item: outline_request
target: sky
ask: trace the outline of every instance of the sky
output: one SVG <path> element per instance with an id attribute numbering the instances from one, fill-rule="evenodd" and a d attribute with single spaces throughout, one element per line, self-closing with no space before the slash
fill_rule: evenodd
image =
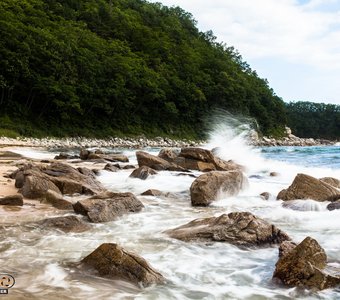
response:
<path id="1" fill-rule="evenodd" d="M 266 78 L 276 94 L 286 102 L 295 101 L 305 101 L 331 103 L 340 105 L 340 0 L 149 0 L 149 2 L 159 2 L 167 6 L 179 6 L 192 14 L 197 23 L 198 28 L 202 31 L 212 30 L 218 41 L 234 47 L 239 51 L 243 58 L 261 78 Z"/>

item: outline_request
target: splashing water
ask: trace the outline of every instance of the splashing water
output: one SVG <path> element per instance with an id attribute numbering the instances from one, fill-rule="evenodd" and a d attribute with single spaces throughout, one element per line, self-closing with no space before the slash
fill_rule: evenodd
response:
<path id="1" fill-rule="evenodd" d="M 315 238 L 325 250 L 330 261 L 337 261 L 340 256 L 340 245 L 338 241 L 340 234 L 340 210 L 330 211 L 326 209 L 327 203 L 321 203 L 310 200 L 303 202 L 296 201 L 294 209 L 282 207 L 282 201 L 276 201 L 276 195 L 280 190 L 289 186 L 297 173 L 305 173 L 317 177 L 331 176 L 340 179 L 340 166 L 335 159 L 331 160 L 327 159 L 328 155 L 335 157 L 339 154 L 339 147 L 298 147 L 257 148 L 249 146 L 247 140 L 252 126 L 225 117 L 221 122 L 215 122 L 206 148 L 210 149 L 218 147 L 217 154 L 222 158 L 227 160 L 232 159 L 246 167 L 245 173 L 249 181 L 249 187 L 238 195 L 216 201 L 209 207 L 199 208 L 190 206 L 189 188 L 195 178 L 179 176 L 177 172 L 160 172 L 144 181 L 128 177 L 132 170 L 125 170 L 115 173 L 102 171 L 98 179 L 110 190 L 123 192 L 130 191 L 136 194 L 145 206 L 143 212 L 123 216 L 112 222 L 94 225 L 90 231 L 79 234 L 66 234 L 58 232 L 46 233 L 37 228 L 29 230 L 17 225 L 17 219 L 14 219 L 12 226 L 6 226 L 0 233 L 0 262 L 7 273 L 14 273 L 18 283 L 10 292 L 11 299 L 60 299 L 81 299 L 87 297 L 93 297 L 97 299 L 297 299 L 338 299 L 340 289 L 331 289 L 320 292 L 306 291 L 274 285 L 271 279 L 278 256 L 277 247 L 253 250 L 243 250 L 225 243 L 201 244 L 187 243 L 171 239 L 162 232 L 198 218 L 216 216 L 234 211 L 248 211 L 272 223 L 289 234 L 298 243 L 307 236 Z M 152 266 L 163 274 L 169 281 L 167 285 L 149 287 L 143 290 L 125 283 L 104 279 L 80 272 L 69 265 L 80 260 L 104 242 L 114 242 L 131 251 L 138 253 L 148 260 Z M 172 192 L 174 196 L 166 197 L 138 196 L 142 192 L 151 188 L 156 188 L 165 192 Z M 125 150 L 132 163 L 136 163 L 134 151 Z M 258 194 L 266 191 L 271 195 L 268 201 L 263 200 Z M 30 218 L 40 219 L 47 214 L 32 216 L 30 211 Z M 159 149 L 145 149 L 151 153 L 156 155 Z M 20 213 L 21 222 L 25 221 L 25 214 Z M 278 172 L 277 176 L 269 176 L 272 171 Z M 0 216 L 7 212 L 0 208 Z M 50 215 L 61 214 L 53 210 Z M 51 154 L 46 151 L 42 154 L 47 156 Z"/>

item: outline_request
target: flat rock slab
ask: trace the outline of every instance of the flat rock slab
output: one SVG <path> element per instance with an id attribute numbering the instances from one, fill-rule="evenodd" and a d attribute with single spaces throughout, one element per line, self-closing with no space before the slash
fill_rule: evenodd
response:
<path id="1" fill-rule="evenodd" d="M 151 267 L 145 259 L 136 254 L 125 250 L 117 244 L 110 243 L 106 243 L 101 245 L 81 261 L 82 265 L 86 267 L 94 268 L 99 275 L 105 277 L 120 280 L 125 280 L 143 287 L 155 284 L 165 283 L 165 279 L 162 275 Z"/>
<path id="2" fill-rule="evenodd" d="M 215 217 L 199 219 L 194 220 L 182 226 L 166 231 L 169 236 L 187 242 L 191 241 L 204 242 L 209 242 L 213 241 L 230 243 L 242 247 L 260 247 L 277 244 L 290 239 L 287 234 L 268 222 L 255 216 L 248 212 L 233 212 L 228 214 L 224 214 L 219 217 Z"/>
<path id="3" fill-rule="evenodd" d="M 276 268 L 273 277 L 279 280 L 284 284 L 290 286 L 301 286 L 320 290 L 340 285 L 340 275 L 331 274 L 325 269 L 327 265 L 327 257 L 324 249 L 320 246 L 316 240 L 310 237 L 306 237 L 299 245 L 295 246 L 292 244 L 279 247 L 284 250 L 280 252 L 281 255 L 276 265 Z"/>
<path id="4" fill-rule="evenodd" d="M 107 222 L 115 220 L 119 216 L 128 213 L 141 211 L 144 206 L 132 193 L 121 193 L 105 192 L 107 193 L 100 194 L 87 199 L 81 200 L 73 204 L 74 212 L 87 216 L 91 222 L 97 223 L 102 222 Z"/>

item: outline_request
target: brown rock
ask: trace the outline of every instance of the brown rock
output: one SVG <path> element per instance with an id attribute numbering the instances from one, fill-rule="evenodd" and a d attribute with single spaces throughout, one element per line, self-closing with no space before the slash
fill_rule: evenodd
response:
<path id="1" fill-rule="evenodd" d="M 333 287 L 340 284 L 340 276 L 329 274 L 328 271 L 324 271 L 327 261 L 327 257 L 323 248 L 319 245 L 317 241 L 309 237 L 307 237 L 297 246 L 293 249 L 288 251 L 280 257 L 276 265 L 276 268 L 273 277 L 278 279 L 287 286 L 302 286 L 310 288 L 315 288 L 321 290 L 327 288 Z"/>
<path id="2" fill-rule="evenodd" d="M 64 199 L 62 195 L 52 190 L 47 190 L 46 195 L 45 193 L 45 198 L 43 202 L 49 203 L 54 207 L 61 210 L 73 210 L 73 207 L 72 202 L 68 201 L 69 200 Z"/>
<path id="3" fill-rule="evenodd" d="M 138 178 L 143 180 L 147 179 L 150 175 L 156 175 L 157 173 L 156 171 L 146 166 L 143 166 L 136 169 L 129 175 L 129 177 L 134 178 Z"/>
<path id="4" fill-rule="evenodd" d="M 83 221 L 79 218 L 75 216 L 63 216 L 61 217 L 50 218 L 39 222 L 39 225 L 44 228 L 55 228 L 67 233 L 70 232 L 80 233 L 88 230 L 91 229 L 91 226 Z"/>
<path id="5" fill-rule="evenodd" d="M 82 160 L 87 160 L 90 153 L 91 153 L 90 151 L 85 149 L 81 149 L 80 152 L 80 154 L 79 155 Z"/>
<path id="6" fill-rule="evenodd" d="M 117 166 L 110 163 L 109 163 L 105 165 L 104 170 L 112 172 L 117 172 L 120 168 L 117 167 Z"/>
<path id="7" fill-rule="evenodd" d="M 291 241 L 284 241 L 280 244 L 279 249 L 279 257 L 285 256 L 286 255 L 296 247 L 298 245 L 295 242 Z"/>
<path id="8" fill-rule="evenodd" d="M 150 189 L 146 191 L 141 194 L 141 195 L 146 196 L 159 196 L 163 194 L 160 190 L 154 189 Z"/>
<path id="9" fill-rule="evenodd" d="M 18 206 L 23 206 L 23 196 L 21 194 L 17 194 L 15 195 L 6 196 L 1 198 L 0 199 L 0 205 Z"/>
<path id="10" fill-rule="evenodd" d="M 265 200 L 269 200 L 270 196 L 270 193 L 266 192 L 264 192 L 260 194 L 261 198 Z"/>
<path id="11" fill-rule="evenodd" d="M 146 166 L 151 168 L 155 170 L 160 170 L 181 171 L 185 171 L 182 167 L 175 165 L 177 164 L 170 163 L 167 161 L 159 157 L 155 156 L 143 151 L 137 151 L 136 154 L 137 159 L 139 167 Z"/>
<path id="12" fill-rule="evenodd" d="M 173 162 L 175 158 L 177 158 L 180 152 L 178 149 L 172 148 L 162 148 L 157 156 L 169 162 Z"/>
<path id="13" fill-rule="evenodd" d="M 241 170 L 244 168 L 237 164 L 232 161 L 226 161 L 219 158 L 212 153 L 212 151 L 200 148 L 190 147 L 186 148 L 182 148 L 180 154 L 177 156 L 180 158 L 185 158 L 184 162 L 180 163 L 180 161 L 174 161 L 181 166 L 188 169 L 193 169 L 203 171 L 208 171 L 215 170 L 222 171 Z M 194 161 L 196 161 L 197 165 L 195 168 Z"/>
<path id="14" fill-rule="evenodd" d="M 224 214 L 219 217 L 213 217 L 209 218 L 197 219 L 177 228 L 166 231 L 169 236 L 186 242 L 190 241 L 205 242 L 213 241 L 222 242 L 227 242 L 238 246 L 249 247 L 255 246 L 260 247 L 274 244 L 278 244 L 286 240 L 290 240 L 287 234 L 277 228 L 273 225 L 264 220 L 260 219 L 248 212 L 233 212 L 228 214 Z"/>
<path id="15" fill-rule="evenodd" d="M 285 201 L 289 200 L 300 199 L 312 199 L 318 201 L 335 201 L 340 198 L 340 191 L 334 187 L 326 183 L 311 176 L 303 174 L 297 174 L 292 184 L 288 188 L 283 190 L 278 194 L 277 198 Z"/>
<path id="16" fill-rule="evenodd" d="M 24 197 L 31 199 L 35 199 L 44 197 L 47 191 L 48 190 L 52 190 L 56 192 L 57 193 L 61 194 L 61 193 L 58 187 L 46 176 L 42 175 L 38 172 L 34 171 L 34 172 L 25 173 L 24 176 L 24 182 L 23 186 L 19 190 L 20 194 L 21 192 Z"/>
<path id="17" fill-rule="evenodd" d="M 195 179 L 190 188 L 191 201 L 193 206 L 206 206 L 215 200 L 221 195 L 226 196 L 230 196 L 238 194 L 241 189 L 247 184 L 247 179 L 241 171 L 231 171 L 227 172 L 217 171 L 213 171 L 201 175 Z"/>
<path id="18" fill-rule="evenodd" d="M 82 265 L 93 268 L 102 276 L 115 279 L 128 281 L 143 286 L 147 286 L 154 284 L 164 283 L 165 279 L 160 273 L 156 271 L 141 257 L 136 254 L 127 251 L 116 244 L 110 243 L 105 243 L 100 246 L 89 255 L 82 260 Z"/>
<path id="19" fill-rule="evenodd" d="M 118 162 L 116 161 L 123 162 L 129 162 L 129 161 L 128 157 L 122 154 L 104 154 L 92 153 L 90 152 L 87 158 L 87 159 L 92 160 L 103 159 L 107 161 L 114 162 Z"/>
<path id="20" fill-rule="evenodd" d="M 57 160 L 61 160 L 74 159 L 79 158 L 78 156 L 72 155 L 63 152 L 58 155 L 53 158 Z"/>
<path id="21" fill-rule="evenodd" d="M 67 194 L 72 194 L 76 193 L 83 194 L 93 194 L 105 191 L 104 187 L 96 180 L 93 172 L 85 168 L 81 168 L 81 171 L 85 173 L 86 170 L 87 175 L 82 174 L 80 171 L 66 164 L 61 163 L 52 163 L 48 166 L 36 165 L 25 165 L 18 171 L 17 176 L 22 173 L 24 177 L 24 182 L 20 191 L 25 197 L 34 199 L 37 198 L 43 198 L 45 195 L 47 190 L 52 190 L 58 193 Z"/>
<path id="22" fill-rule="evenodd" d="M 275 172 L 270 172 L 270 174 L 268 174 L 272 177 L 276 177 L 279 176 L 279 173 Z"/>
<path id="23" fill-rule="evenodd" d="M 144 206 L 132 193 L 120 193 L 106 192 L 92 197 L 87 199 L 81 200 L 75 203 L 73 206 L 75 212 L 84 215 L 88 217 L 90 221 L 96 223 L 103 222 L 107 222 L 111 221 L 124 214 L 132 212 L 137 212 L 141 211 Z"/>
<path id="24" fill-rule="evenodd" d="M 330 185 L 336 188 L 340 189 L 340 180 L 337 179 L 332 177 L 323 177 L 325 178 L 320 178 L 320 182 L 321 181 Z"/>

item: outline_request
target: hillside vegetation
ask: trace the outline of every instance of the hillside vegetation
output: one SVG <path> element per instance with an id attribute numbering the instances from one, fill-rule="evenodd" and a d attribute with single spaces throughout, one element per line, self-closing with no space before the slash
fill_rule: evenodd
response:
<path id="1" fill-rule="evenodd" d="M 255 117 L 263 134 L 280 134 L 287 121 L 285 105 L 269 86 L 267 81 L 257 75 L 233 48 L 217 42 L 212 32 L 200 32 L 192 15 L 177 7 L 170 8 L 140 0 L 0 0 L 0 128 L 26 135 L 48 135 L 62 136 L 69 135 L 102 136 L 125 134 L 168 135 L 176 137 L 202 137 L 204 118 L 216 108 Z"/>
<path id="2" fill-rule="evenodd" d="M 300 102 L 292 102 L 287 105 L 288 124 L 297 136 L 302 137 L 324 138 L 333 140 L 340 139 L 340 105 L 319 103 L 307 102 L 298 101 Z"/>

